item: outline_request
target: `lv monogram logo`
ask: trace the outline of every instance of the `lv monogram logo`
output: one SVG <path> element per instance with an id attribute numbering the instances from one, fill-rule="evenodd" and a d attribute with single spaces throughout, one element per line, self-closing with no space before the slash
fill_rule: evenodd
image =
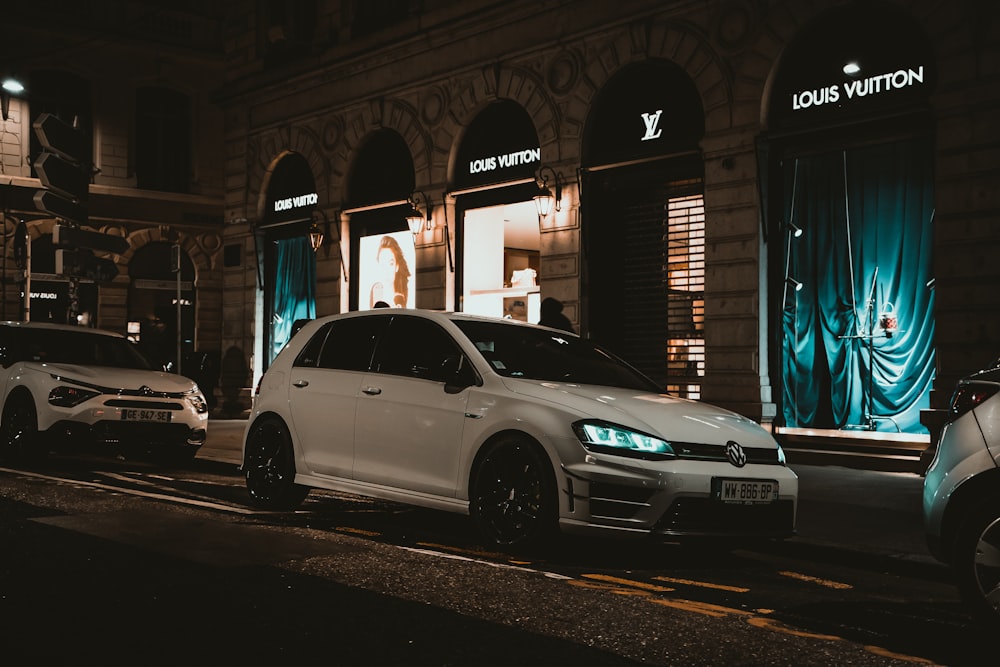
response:
<path id="1" fill-rule="evenodd" d="M 663 129 L 658 129 L 658 124 L 662 113 L 662 109 L 657 111 L 653 114 L 645 113 L 641 113 L 645 127 L 645 134 L 642 138 L 642 141 L 660 138 Z"/>

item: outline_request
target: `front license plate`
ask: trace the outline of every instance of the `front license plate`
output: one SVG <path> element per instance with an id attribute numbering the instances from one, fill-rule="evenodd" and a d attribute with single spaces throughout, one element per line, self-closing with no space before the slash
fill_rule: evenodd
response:
<path id="1" fill-rule="evenodd" d="M 715 478 L 713 482 L 713 491 L 714 497 L 727 504 L 764 504 L 774 502 L 778 497 L 778 483 L 774 480 L 758 480 Z"/>
<path id="2" fill-rule="evenodd" d="M 167 422 L 171 422 L 171 412 L 164 410 L 134 409 L 122 409 L 121 414 L 121 420 L 126 421 Z"/>

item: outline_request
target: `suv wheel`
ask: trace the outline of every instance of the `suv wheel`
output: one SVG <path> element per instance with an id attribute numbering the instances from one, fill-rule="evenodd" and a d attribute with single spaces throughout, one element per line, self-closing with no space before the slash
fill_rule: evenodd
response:
<path id="1" fill-rule="evenodd" d="M 1000 500 L 994 499 L 977 506 L 962 525 L 957 533 L 953 558 L 953 567 L 960 593 L 977 619 L 995 627 L 1000 627 Z"/>
<path id="2" fill-rule="evenodd" d="M 7 459 L 17 463 L 32 462 L 42 458 L 45 453 L 42 447 L 42 439 L 39 433 L 35 407 L 30 395 L 20 392 L 9 397 L 0 420 L 0 459 Z"/>

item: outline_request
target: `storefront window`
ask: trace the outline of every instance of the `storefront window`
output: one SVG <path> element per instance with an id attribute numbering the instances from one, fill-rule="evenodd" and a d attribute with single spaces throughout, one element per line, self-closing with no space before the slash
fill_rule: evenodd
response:
<path id="1" fill-rule="evenodd" d="M 540 259 L 540 236 L 534 202 L 521 202 L 466 211 L 463 232 L 464 243 L 463 312 L 493 317 L 503 317 L 529 322 L 538 322 L 540 315 L 540 290 L 538 284 L 538 275 Z"/>

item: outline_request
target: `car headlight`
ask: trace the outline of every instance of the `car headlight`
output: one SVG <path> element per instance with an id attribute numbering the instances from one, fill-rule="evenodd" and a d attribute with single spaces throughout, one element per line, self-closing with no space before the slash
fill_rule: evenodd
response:
<path id="1" fill-rule="evenodd" d="M 606 422 L 596 421 L 581 421 L 573 424 L 574 431 L 586 449 L 593 451 L 632 457 L 658 460 L 675 457 L 675 453 L 670 444 L 663 439 L 625 427 Z"/>
<path id="2" fill-rule="evenodd" d="M 202 414 L 208 411 L 207 401 L 199 392 L 195 391 L 188 394 L 186 398 L 198 414 Z"/>
<path id="3" fill-rule="evenodd" d="M 100 394 L 98 392 L 77 387 L 65 386 L 58 386 L 49 391 L 48 403 L 55 406 L 62 407 L 73 407 L 90 399 Z"/>

